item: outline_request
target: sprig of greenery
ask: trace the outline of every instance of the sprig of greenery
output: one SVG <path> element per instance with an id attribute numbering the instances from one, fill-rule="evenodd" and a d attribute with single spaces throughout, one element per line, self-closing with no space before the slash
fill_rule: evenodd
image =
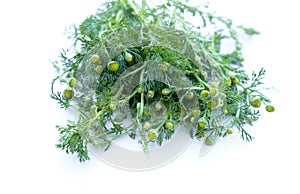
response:
<path id="1" fill-rule="evenodd" d="M 59 105 L 60 103 L 60 107 L 63 108 L 68 108 L 70 105 L 67 98 L 63 95 L 62 94 L 62 93 L 58 91 L 59 92 L 54 92 L 54 84 L 59 78 L 59 76 L 56 76 L 58 77 L 54 78 L 51 84 L 51 92 L 50 97 L 58 102 Z"/>
<path id="2" fill-rule="evenodd" d="M 73 123 L 74 124 L 69 124 L 65 127 L 59 126 L 57 126 L 57 128 L 61 135 L 59 142 L 56 146 L 56 147 L 66 151 L 67 154 L 71 153 L 72 154 L 77 153 L 78 156 L 81 163 L 82 162 L 88 160 L 89 160 L 88 152 L 87 148 L 87 144 L 81 136 L 78 129 L 77 130 L 77 126 Z"/>

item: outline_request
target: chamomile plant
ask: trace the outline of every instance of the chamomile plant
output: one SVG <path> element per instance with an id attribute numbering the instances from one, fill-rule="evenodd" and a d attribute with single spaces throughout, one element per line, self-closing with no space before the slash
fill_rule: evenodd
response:
<path id="1" fill-rule="evenodd" d="M 112 0 L 103 4 L 96 13 L 85 19 L 80 25 L 75 27 L 72 35 L 74 43 L 71 49 L 64 49 L 61 53 L 60 59 L 54 63 L 58 75 L 52 81 L 51 92 L 51 98 L 57 101 L 61 108 L 66 109 L 72 108 L 78 115 L 78 119 L 68 121 L 64 126 L 57 126 L 60 135 L 57 147 L 71 154 L 77 154 L 81 162 L 89 159 L 88 146 L 102 147 L 107 150 L 114 140 L 126 135 L 139 142 L 143 150 L 147 153 L 149 144 L 163 145 L 164 141 L 171 139 L 181 124 L 189 131 L 191 138 L 202 140 L 208 145 L 213 145 L 218 137 L 225 137 L 236 131 L 240 133 L 242 139 L 249 141 L 253 140 L 253 136 L 246 130 L 245 125 L 252 125 L 260 116 L 261 107 L 264 106 L 267 113 L 275 110 L 267 96 L 260 89 L 266 72 L 263 68 L 257 73 L 248 76 L 243 68 L 242 45 L 238 36 L 242 32 L 250 36 L 259 34 L 256 30 L 242 26 L 235 26 L 231 20 L 216 15 L 208 11 L 206 6 L 192 7 L 186 1 L 170 0 L 154 5 L 150 5 L 144 0 L 139 4 L 131 0 Z M 219 51 L 224 39 L 234 40 L 235 48 L 232 52 L 224 54 Z M 186 15 L 194 18 L 197 23 L 193 23 L 185 19 Z M 208 34 L 203 32 L 207 28 L 212 26 L 214 30 Z M 129 118 L 131 122 L 123 122 Z"/>

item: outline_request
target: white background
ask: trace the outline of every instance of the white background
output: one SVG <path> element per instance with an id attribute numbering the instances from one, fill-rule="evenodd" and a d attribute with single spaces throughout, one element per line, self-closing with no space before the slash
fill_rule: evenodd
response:
<path id="1" fill-rule="evenodd" d="M 267 92 L 276 106 L 276 113 L 264 114 L 253 128 L 256 139 L 251 143 L 243 143 L 237 134 L 220 141 L 206 157 L 198 157 L 199 144 L 196 140 L 183 155 L 173 162 L 156 170 L 145 172 L 128 172 L 113 168 L 91 156 L 91 162 L 79 163 L 75 156 L 69 156 L 54 147 L 59 137 L 54 125 L 64 123 L 67 115 L 56 103 L 49 98 L 51 78 L 55 75 L 50 60 L 57 59 L 60 49 L 66 45 L 66 38 L 63 34 L 65 27 L 75 22 L 79 23 L 95 11 L 100 1 L 92 0 L 54 0 L 50 1 L 20 0 L 13 0 L 0 2 L 0 84 L 1 88 L 0 103 L 1 117 L 0 132 L 0 193 L 130 193 L 184 193 L 285 193 L 299 193 L 300 168 L 299 151 L 300 147 L 299 106 L 298 97 L 299 85 L 299 20 L 300 16 L 297 1 L 289 0 L 282 1 L 276 0 L 272 1 L 246 0 L 242 1 L 226 0 L 212 0 L 211 7 L 220 15 L 231 18 L 238 24 L 254 27 L 260 31 L 261 35 L 248 40 L 245 46 L 245 63 L 257 71 L 263 65 L 267 70 L 267 85 L 277 88 Z"/>

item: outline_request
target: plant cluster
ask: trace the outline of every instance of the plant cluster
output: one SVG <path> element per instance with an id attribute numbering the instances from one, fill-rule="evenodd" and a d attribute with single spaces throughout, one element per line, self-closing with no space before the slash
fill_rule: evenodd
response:
<path id="1" fill-rule="evenodd" d="M 53 62 L 58 74 L 53 80 L 51 90 L 51 97 L 59 103 L 62 108 L 75 110 L 79 117 L 75 120 L 67 122 L 66 126 L 56 126 L 60 133 L 60 137 L 57 147 L 71 154 L 76 153 L 81 161 L 89 160 L 87 144 L 108 149 L 113 141 L 125 135 L 137 140 L 146 153 L 149 148 L 149 144 L 156 143 L 161 146 L 164 141 L 171 139 L 179 125 L 184 125 L 185 129 L 190 131 L 191 138 L 203 139 L 207 145 L 213 145 L 219 137 L 224 137 L 233 133 L 235 128 L 239 131 L 243 140 L 250 141 L 254 138 L 246 129 L 244 125 L 251 124 L 260 117 L 259 108 L 264 105 L 266 111 L 273 112 L 274 108 L 268 98 L 260 91 L 265 73 L 264 69 L 249 76 L 243 68 L 242 45 L 237 34 L 243 32 L 249 36 L 259 34 L 255 29 L 232 25 L 232 21 L 207 11 L 206 6 L 192 7 L 186 1 L 168 0 L 161 4 L 151 5 L 144 0 L 139 4 L 131 0 L 112 0 L 103 4 L 96 13 L 83 21 L 78 27 L 74 27 L 72 34 L 74 44 L 71 49 L 62 50 L 59 61 Z M 221 53 L 222 40 L 231 39 L 235 42 L 235 51 L 228 53 Z M 185 19 L 191 17 L 198 22 L 191 23 Z M 214 29 L 212 32 L 204 34 L 207 28 Z"/>

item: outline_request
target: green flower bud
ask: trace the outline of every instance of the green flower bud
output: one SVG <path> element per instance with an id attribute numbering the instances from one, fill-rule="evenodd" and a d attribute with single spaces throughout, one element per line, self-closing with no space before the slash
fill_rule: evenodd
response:
<path id="1" fill-rule="evenodd" d="M 234 79 L 233 82 L 233 84 L 237 85 L 239 82 L 239 80 L 238 79 Z"/>
<path id="2" fill-rule="evenodd" d="M 77 81 L 76 78 L 72 77 L 69 81 L 69 85 L 72 89 L 73 88 L 77 85 Z"/>
<path id="3" fill-rule="evenodd" d="M 155 140 L 157 138 L 157 134 L 155 132 L 151 131 L 148 133 L 148 139 L 151 141 Z"/>
<path id="4" fill-rule="evenodd" d="M 213 144 L 212 140 L 208 137 L 206 138 L 204 143 L 209 146 L 213 145 Z"/>
<path id="5" fill-rule="evenodd" d="M 173 124 L 171 122 L 167 122 L 169 123 L 166 123 L 166 128 L 169 129 L 173 129 Z"/>
<path id="6" fill-rule="evenodd" d="M 250 99 L 250 104 L 255 108 L 259 108 L 261 105 L 261 99 L 257 97 L 253 97 L 255 98 Z"/>
<path id="7" fill-rule="evenodd" d="M 208 106 L 210 109 L 214 109 L 214 108 L 218 107 L 219 103 L 219 100 L 215 99 L 217 100 L 213 100 L 208 102 Z"/>
<path id="8" fill-rule="evenodd" d="M 205 137 L 205 133 L 203 132 L 201 132 L 200 135 L 200 137 Z"/>
<path id="9" fill-rule="evenodd" d="M 133 58 L 132 54 L 131 53 L 127 53 L 126 51 L 125 56 L 125 61 L 129 63 L 132 62 Z"/>
<path id="10" fill-rule="evenodd" d="M 226 84 L 227 86 L 231 86 L 232 82 L 232 80 L 226 80 Z"/>
<path id="11" fill-rule="evenodd" d="M 74 95 L 74 94 L 73 90 L 67 89 L 66 88 L 63 92 L 63 94 L 67 99 L 71 99 Z"/>
<path id="12" fill-rule="evenodd" d="M 267 112 L 274 112 L 275 110 L 274 106 L 269 105 L 268 104 L 265 108 Z"/>
<path id="13" fill-rule="evenodd" d="M 146 96 L 148 97 L 146 98 L 153 98 L 154 96 L 154 91 L 148 91 Z"/>
<path id="14" fill-rule="evenodd" d="M 116 108 L 115 104 L 109 104 L 109 109 L 112 111 L 116 110 Z"/>
<path id="15" fill-rule="evenodd" d="M 213 97 L 217 96 L 218 91 L 217 90 L 216 88 L 211 88 L 209 92 L 210 96 Z"/>
<path id="16" fill-rule="evenodd" d="M 217 85 L 217 83 L 215 82 L 211 82 L 210 86 L 213 88 L 215 88 Z"/>
<path id="17" fill-rule="evenodd" d="M 98 65 L 95 69 L 96 72 L 98 73 L 102 73 L 103 71 L 103 67 L 100 65 Z"/>
<path id="18" fill-rule="evenodd" d="M 198 125 L 197 125 L 199 130 L 204 129 L 207 125 L 208 123 L 206 118 L 203 117 L 198 120 Z"/>
<path id="19" fill-rule="evenodd" d="M 107 64 L 107 67 L 109 71 L 115 72 L 119 70 L 119 63 L 116 61 L 111 61 L 111 62 Z"/>
<path id="20" fill-rule="evenodd" d="M 160 71 L 163 72 L 167 72 L 168 70 L 169 64 L 163 64 L 162 66 L 161 64 Z"/>
<path id="21" fill-rule="evenodd" d="M 100 56 L 96 54 L 95 54 L 93 55 L 92 55 L 90 59 L 92 63 L 96 64 L 97 63 L 100 61 Z"/>
<path id="22" fill-rule="evenodd" d="M 185 96 L 185 97 L 187 100 L 191 100 L 195 97 L 194 96 L 193 92 L 188 92 Z"/>
<path id="23" fill-rule="evenodd" d="M 217 139 L 217 137 L 215 136 L 210 136 L 206 138 L 204 143 L 209 146 L 214 145 Z"/>
<path id="24" fill-rule="evenodd" d="M 149 130 L 151 125 L 151 124 L 147 122 L 147 123 L 144 124 L 143 127 L 144 130 Z"/>
<path id="25" fill-rule="evenodd" d="M 161 95 L 169 95 L 171 92 L 171 90 L 167 88 L 166 88 L 164 89 L 163 89 L 161 93 L 163 94 Z"/>
<path id="26" fill-rule="evenodd" d="M 206 90 L 202 90 L 201 92 L 201 96 L 204 98 L 207 98 L 209 94 L 210 93 Z"/>
<path id="27" fill-rule="evenodd" d="M 136 92 L 137 90 L 137 93 L 141 94 L 143 91 L 143 89 L 141 88 L 137 88 Z"/>
<path id="28" fill-rule="evenodd" d="M 200 112 L 200 110 L 196 109 L 192 111 L 192 115 L 195 116 L 199 114 Z"/>

